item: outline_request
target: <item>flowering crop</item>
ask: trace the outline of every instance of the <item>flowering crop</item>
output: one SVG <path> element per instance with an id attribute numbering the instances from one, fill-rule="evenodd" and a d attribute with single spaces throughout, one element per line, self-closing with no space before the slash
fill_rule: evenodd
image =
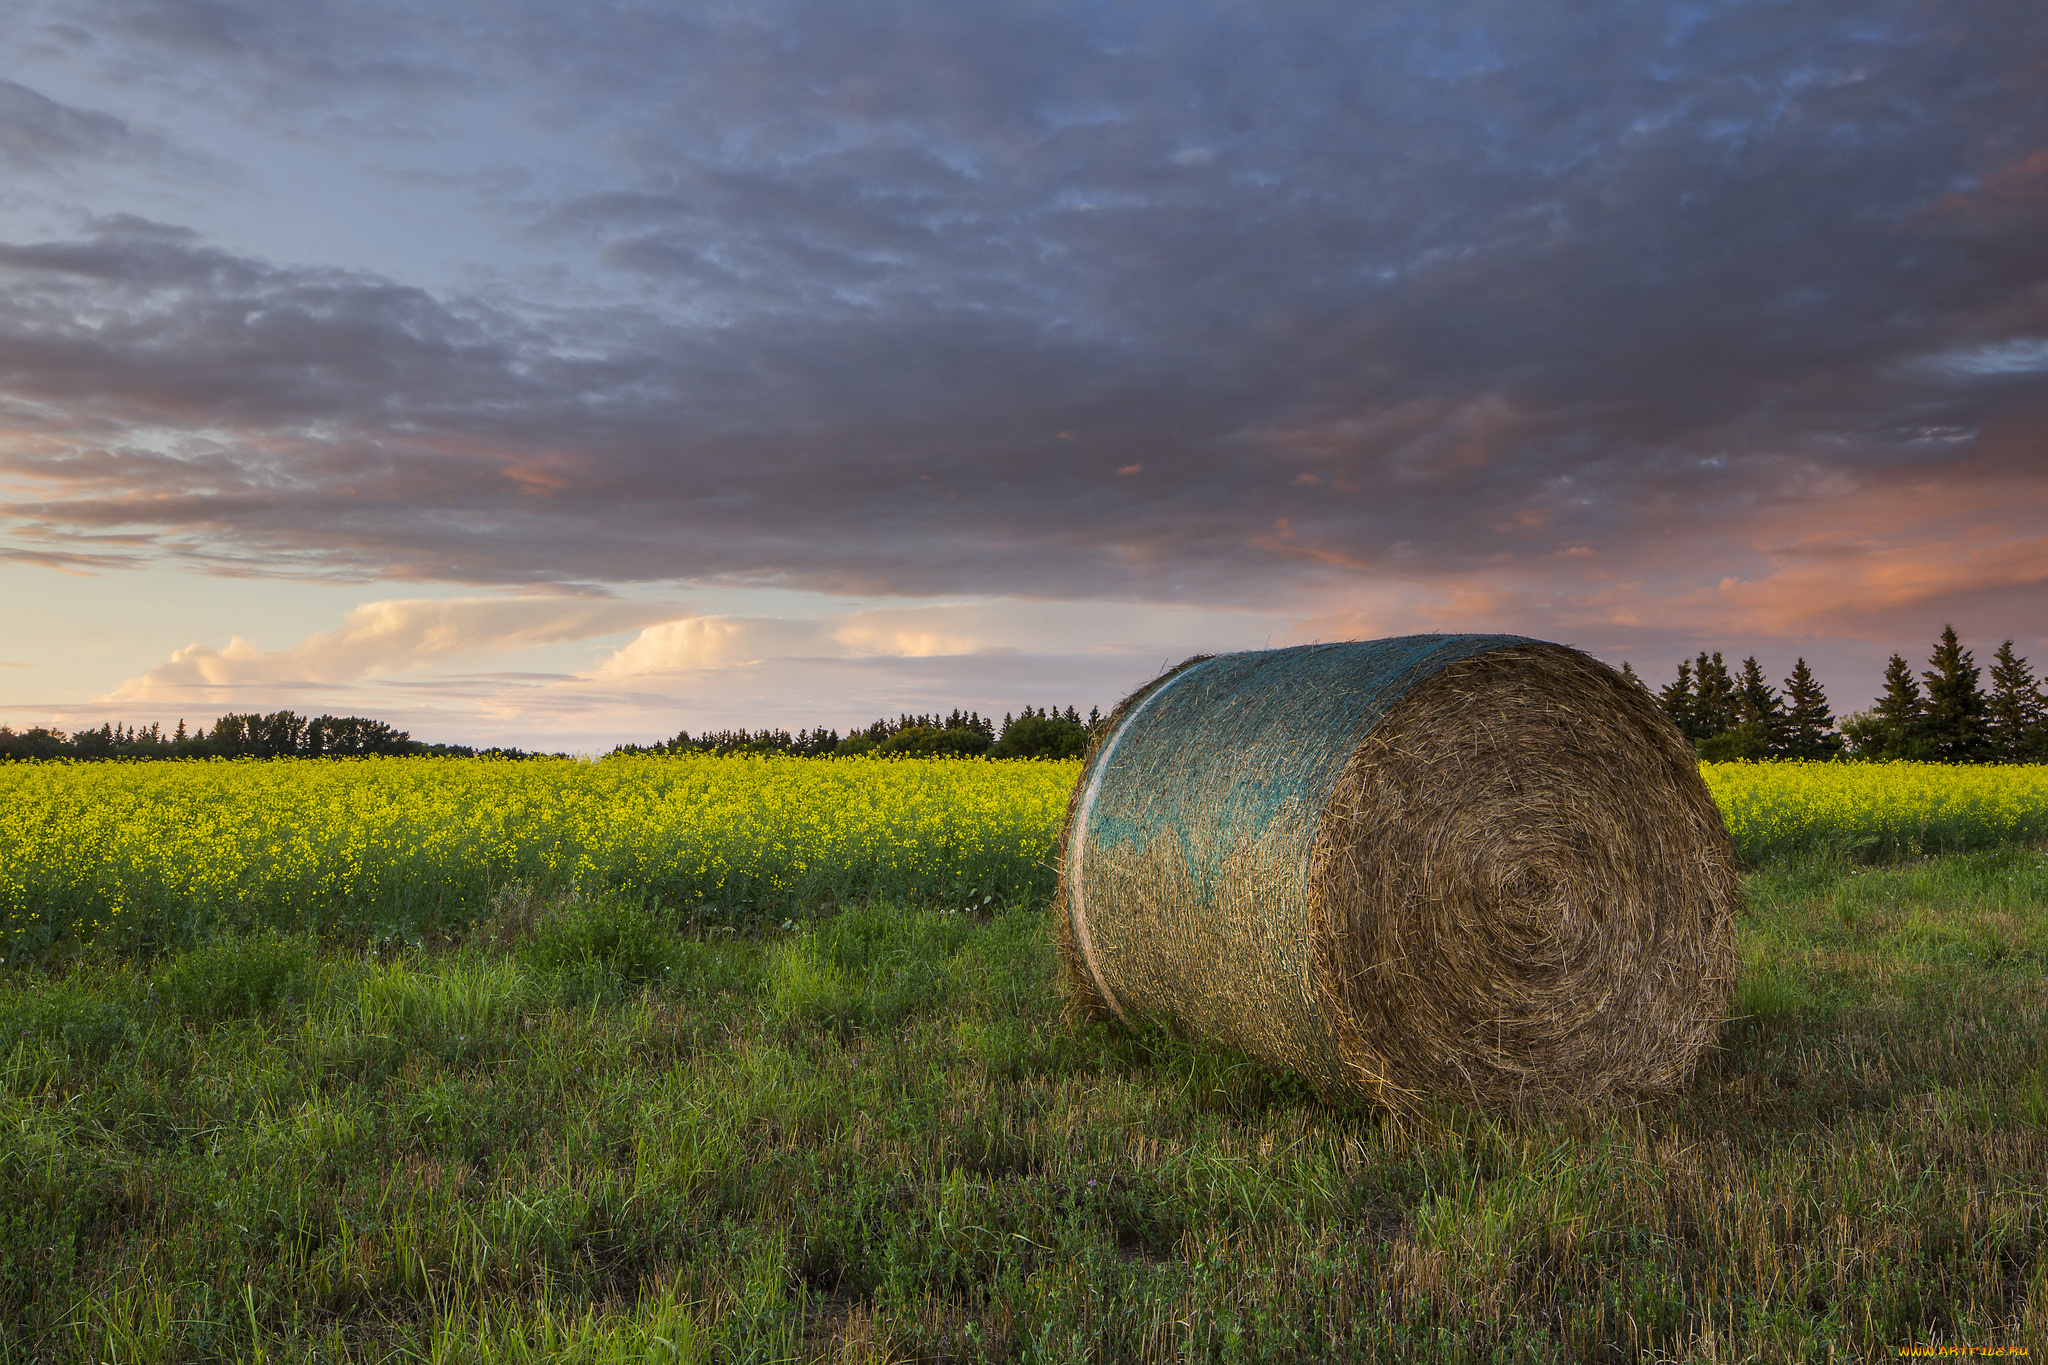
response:
<path id="1" fill-rule="evenodd" d="M 1741 859 L 1752 865 L 1802 852 L 1845 853 L 1884 858 L 1969 849 L 2048 838 L 2048 765 L 1953 766 L 1927 763 L 1738 762 L 1701 764 L 1703 775 L 1726 821 Z"/>
<path id="2" fill-rule="evenodd" d="M 590 762 L 388 758 L 140 764 L 17 764 L 0 767 L 0 950 L 11 960 L 67 939 L 137 946 L 195 941 L 221 928 L 290 927 L 380 936 L 460 927 L 482 915 L 494 890 L 517 880 L 544 892 L 578 885 L 738 919 L 871 896 L 941 899 L 1042 897 L 1052 884 L 1046 861 L 1078 763 L 629 756 Z"/>
<path id="3" fill-rule="evenodd" d="M 24 763 L 0 766 L 0 956 L 15 961 L 67 940 L 136 947 L 194 942 L 224 928 L 302 928 L 374 938 L 460 928 L 483 914 L 494 892 L 516 881 L 545 893 L 573 886 L 655 901 L 703 918 L 758 919 L 870 896 L 939 901 L 1042 898 L 1053 886 L 1048 858 L 1079 763 L 636 755 L 598 761 L 395 758 L 132 764 Z M 1743 859 L 1753 864 L 1807 850 L 1885 857 L 2048 838 L 2048 768 L 1903 764 L 1702 764 Z"/>

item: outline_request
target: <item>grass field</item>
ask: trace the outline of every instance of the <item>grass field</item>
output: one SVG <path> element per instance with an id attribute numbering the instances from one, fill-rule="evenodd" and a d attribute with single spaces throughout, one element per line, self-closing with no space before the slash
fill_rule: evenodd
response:
<path id="1" fill-rule="evenodd" d="M 78 933 L 15 934 L 0 980 L 0 1360 L 1382 1360 L 1895 1359 L 1902 1346 L 2048 1347 L 2048 858 L 2023 825 L 1914 823 L 1921 846 L 2002 835 L 2004 847 L 1918 859 L 1871 837 L 1883 793 L 1792 839 L 1750 875 L 1737 1018 L 1683 1094 L 1633 1111 L 1503 1119 L 1449 1106 L 1408 1117 L 1324 1106 L 1292 1079 L 1201 1044 L 1064 1023 L 1043 910 L 1042 846 L 1073 774 L 1058 765 L 651 762 L 679 764 L 660 803 L 608 765 L 210 765 L 26 769 L 33 781 L 112 784 L 23 820 L 24 769 L 1 770 L 16 909 L 64 887 Z M 1807 809 L 1741 768 L 1708 773 L 1740 834 Z M 101 828 L 59 877 L 24 856 L 23 829 L 57 830 Z M 872 781 L 842 816 L 816 795 L 740 790 L 735 775 L 792 781 Z M 494 781 L 533 784 L 494 842 L 479 833 Z M 206 869 L 208 847 L 225 867 L 208 898 L 179 899 L 166 868 Z M 679 850 L 711 850 L 719 827 L 739 831 L 718 886 Z M 319 879 L 350 848 L 363 871 L 350 900 Z M 661 835 L 642 858 L 607 792 Z M 307 817 L 232 816 L 251 790 Z M 152 800 L 118 801 L 119 784 L 163 773 Z M 1038 781 L 1009 809 L 981 780 Z M 836 867 L 806 856 L 802 828 L 842 851 Z M 974 800 L 995 836 L 962 837 Z"/>
<path id="2" fill-rule="evenodd" d="M 465 940 L 384 955 L 266 934 L 139 962 L 122 958 L 0 985 L 0 1339 L 10 1360 L 727 1360 L 1890 1359 L 1906 1344 L 2010 1346 L 2048 1342 L 2048 854 L 2011 849 L 1880 868 L 1823 863 L 1753 876 L 1738 1021 L 1683 1095 L 1633 1112 L 1505 1120 L 1449 1107 L 1414 1119 L 1323 1107 L 1287 1078 L 1197 1045 L 1062 1024 L 1041 911 L 963 914 L 879 904 L 761 935 L 677 925 L 621 897 L 559 902 L 513 893 Z"/>

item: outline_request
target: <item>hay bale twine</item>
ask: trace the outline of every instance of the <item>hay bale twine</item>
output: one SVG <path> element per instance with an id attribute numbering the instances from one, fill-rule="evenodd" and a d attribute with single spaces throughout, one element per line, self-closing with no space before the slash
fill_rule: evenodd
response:
<path id="1" fill-rule="evenodd" d="M 1486 1104 L 1580 1104 L 1653 1093 L 1683 1080 L 1722 1022 L 1735 972 L 1733 921 L 1741 890 L 1731 842 L 1687 744 L 1645 691 L 1582 652 L 1514 635 L 1429 635 L 1194 658 L 1126 699 L 1111 715 L 1077 782 L 1059 847 L 1061 957 L 1075 1003 L 1094 1018 L 1159 1018 L 1303 1074 L 1325 1091 L 1399 1104 L 1434 1095 Z"/>

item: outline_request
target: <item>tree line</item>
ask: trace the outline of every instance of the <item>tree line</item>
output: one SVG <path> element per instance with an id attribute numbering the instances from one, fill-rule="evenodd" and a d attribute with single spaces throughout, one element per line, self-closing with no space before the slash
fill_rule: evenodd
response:
<path id="1" fill-rule="evenodd" d="M 266 714 L 233 712 L 189 733 L 183 719 L 167 734 L 158 723 L 140 727 L 113 723 L 69 733 L 43 726 L 17 731 L 0 724 L 0 760 L 136 760 L 404 755 L 524 758 L 541 756 L 521 749 L 424 743 L 382 721 L 361 717 L 301 717 L 288 710 Z M 1078 758 L 1103 719 L 1096 708 L 1083 718 L 1076 708 L 1026 708 L 999 724 L 973 711 L 885 718 L 845 735 L 823 726 L 792 733 L 786 729 L 724 730 L 693 735 L 686 729 L 670 740 L 646 746 L 619 745 L 615 753 L 785 754 L 805 757 L 875 755 L 1041 758 Z"/>
<path id="2" fill-rule="evenodd" d="M 1779 689 L 1770 685 L 1753 655 L 1732 672 L 1718 651 L 1678 663 L 1676 679 L 1655 693 L 1664 711 L 1704 759 L 1721 761 L 1770 758 L 1904 760 L 1962 763 L 2048 761 L 2048 703 L 2026 657 L 2015 654 L 2013 640 L 2005 640 L 1993 656 L 1988 688 L 1973 653 L 1962 646 L 1953 626 L 1945 626 L 1924 668 L 1917 673 L 1901 654 L 1890 655 L 1882 694 L 1872 708 L 1836 722 L 1823 689 L 1802 657 Z M 1646 686 L 1626 662 L 1624 675 Z"/>
<path id="3" fill-rule="evenodd" d="M 400 755 L 527 758 L 537 756 L 516 748 L 475 749 L 468 746 L 424 743 L 382 721 L 363 717 L 320 716 L 306 719 L 288 710 L 271 713 L 232 713 L 220 717 L 210 726 L 188 732 L 183 718 L 168 735 L 157 722 L 143 728 L 110 723 L 70 733 L 40 726 L 18 732 L 0 724 L 0 760 L 143 760 Z"/>
<path id="4" fill-rule="evenodd" d="M 714 731 L 692 736 L 686 729 L 672 739 L 645 746 L 619 745 L 614 753 L 777 754 L 806 757 L 880 755 L 1058 759 L 1080 757 L 1104 718 L 1096 707 L 1084 717 L 1071 705 L 1063 709 L 1025 706 L 1019 714 L 1005 714 L 1000 725 L 974 711 L 954 710 L 945 716 L 900 714 L 896 719 L 882 718 L 843 737 L 834 729 L 816 727 L 795 732 L 779 729 Z"/>
<path id="5" fill-rule="evenodd" d="M 1704 760 L 1895 759 L 1957 763 L 2048 761 L 2048 703 L 2027 659 L 2006 639 L 1993 656 L 1988 680 L 1951 625 L 1944 627 L 1923 670 L 1916 672 L 1901 654 L 1890 655 L 1882 695 L 1870 709 L 1837 721 L 1822 685 L 1802 657 L 1781 684 L 1772 685 L 1753 655 L 1732 670 L 1719 651 L 1679 662 L 1674 681 L 1653 692 L 1661 707 Z M 173 732 L 113 724 L 71 733 L 40 727 L 17 732 L 0 724 L 0 760 L 322 757 L 380 754 L 523 758 L 539 756 L 526 750 L 423 743 L 382 721 L 361 717 L 302 717 L 286 712 L 229 714 L 189 734 L 182 718 Z M 1085 717 L 1072 707 L 1027 707 L 996 722 L 970 710 L 883 718 L 843 736 L 834 728 L 689 731 L 650 745 L 619 745 L 614 753 L 780 754 L 804 757 L 883 755 L 1055 759 L 1080 757 L 1106 718 L 1094 707 Z M 1623 676 L 1650 691 L 1626 661 Z"/>

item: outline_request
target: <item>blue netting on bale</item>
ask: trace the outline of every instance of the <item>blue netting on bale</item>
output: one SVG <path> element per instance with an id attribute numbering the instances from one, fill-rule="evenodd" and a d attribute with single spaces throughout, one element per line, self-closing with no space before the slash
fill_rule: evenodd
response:
<path id="1" fill-rule="evenodd" d="M 1369 733 L 1416 684 L 1459 660 L 1530 639 L 1504 633 L 1407 636 L 1228 654 L 1193 663 L 1160 683 L 1124 717 L 1087 776 L 1093 792 L 1085 791 L 1086 847 L 1108 856 L 1127 846 L 1148 847 L 1163 835 L 1179 841 L 1197 904 L 1211 904 L 1227 862 L 1236 851 L 1278 832 L 1297 857 L 1306 860 L 1319 817 L 1340 773 Z"/>

